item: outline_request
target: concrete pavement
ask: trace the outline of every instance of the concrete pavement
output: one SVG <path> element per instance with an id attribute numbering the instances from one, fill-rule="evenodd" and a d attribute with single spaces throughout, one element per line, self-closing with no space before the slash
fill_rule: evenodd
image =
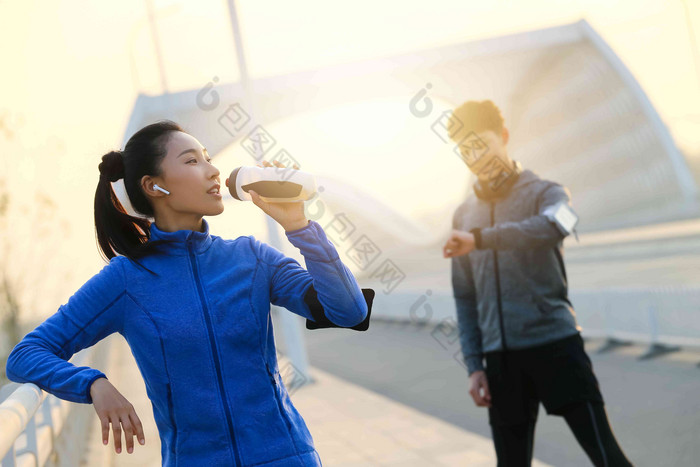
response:
<path id="1" fill-rule="evenodd" d="M 468 431 L 334 376 L 313 366 L 310 371 L 315 382 L 289 391 L 292 401 L 307 423 L 324 466 L 344 467 L 359 466 L 475 466 L 495 466 L 496 460 L 492 443 L 489 438 Z M 135 466 L 148 467 L 161 465 L 159 440 L 150 402 L 147 397 L 144 383 L 125 340 L 119 336 L 110 336 L 112 346 L 110 367 L 107 374 L 110 380 L 135 407 L 144 427 L 146 439 L 146 446 L 136 445 L 131 455 L 123 448 L 120 454 L 115 453 L 112 438 L 108 446 L 102 446 L 99 423 L 96 416 L 86 465 L 118 467 Z M 533 460 L 533 466 L 546 467 L 544 463 Z M 280 356 L 279 366 L 284 369 L 286 361 Z M 283 372 L 286 387 L 292 388 L 286 379 Z"/>

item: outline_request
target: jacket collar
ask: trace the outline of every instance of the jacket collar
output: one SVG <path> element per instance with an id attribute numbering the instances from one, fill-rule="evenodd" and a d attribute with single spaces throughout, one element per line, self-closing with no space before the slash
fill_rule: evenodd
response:
<path id="1" fill-rule="evenodd" d="M 518 161 L 512 160 L 514 174 L 500 186 L 496 191 L 492 190 L 486 185 L 482 185 L 479 179 L 473 184 L 473 190 L 477 198 L 486 201 L 497 201 L 507 198 L 511 192 L 523 185 L 534 181 L 538 178 L 533 172 L 527 169 L 523 169 L 522 164 Z"/>
<path id="2" fill-rule="evenodd" d="M 151 222 L 149 229 L 150 233 L 150 237 L 149 241 L 163 240 L 167 240 L 169 243 L 164 243 L 161 247 L 164 251 L 179 254 L 186 254 L 188 250 L 188 246 L 192 246 L 193 251 L 197 253 L 203 252 L 210 246 L 212 239 L 210 234 L 208 222 L 203 218 L 202 220 L 204 231 L 202 232 L 186 229 L 179 230 L 172 232 L 164 231 L 158 228 L 155 222 Z"/>

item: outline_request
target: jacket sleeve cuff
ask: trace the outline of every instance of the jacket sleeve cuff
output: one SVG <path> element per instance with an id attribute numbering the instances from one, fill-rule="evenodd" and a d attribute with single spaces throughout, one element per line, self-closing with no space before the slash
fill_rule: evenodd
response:
<path id="1" fill-rule="evenodd" d="M 477 371 L 484 371 L 483 360 L 482 356 L 471 355 L 473 356 L 465 357 L 464 359 L 467 366 L 468 376 Z"/>
<path id="2" fill-rule="evenodd" d="M 300 228 L 294 230 L 288 231 L 285 230 L 285 234 L 294 234 L 299 232 L 303 230 L 308 228 L 311 224 L 311 220 L 307 220 L 307 224 L 304 226 Z"/>
<path id="3" fill-rule="evenodd" d="M 484 227 L 486 228 L 481 228 L 471 229 L 477 232 L 472 232 L 475 236 L 475 245 L 477 249 L 497 249 L 498 239 L 498 227 Z"/>
<path id="4" fill-rule="evenodd" d="M 91 387 L 93 382 L 100 378 L 107 378 L 106 375 L 98 370 L 92 370 L 96 371 L 96 372 L 93 377 L 92 377 L 88 380 L 87 385 L 85 392 L 85 402 L 89 404 L 93 404 L 92 398 L 90 393 Z"/>

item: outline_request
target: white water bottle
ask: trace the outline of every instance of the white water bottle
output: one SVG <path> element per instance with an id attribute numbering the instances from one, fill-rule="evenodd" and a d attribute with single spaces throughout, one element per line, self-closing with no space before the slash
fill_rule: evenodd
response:
<path id="1" fill-rule="evenodd" d="M 264 202 L 293 202 L 309 200 L 317 190 L 316 182 L 312 174 L 293 168 L 242 166 L 234 169 L 228 179 L 226 184 L 233 198 L 242 201 L 252 201 L 252 196 L 247 192 L 251 189 L 257 193 Z"/>

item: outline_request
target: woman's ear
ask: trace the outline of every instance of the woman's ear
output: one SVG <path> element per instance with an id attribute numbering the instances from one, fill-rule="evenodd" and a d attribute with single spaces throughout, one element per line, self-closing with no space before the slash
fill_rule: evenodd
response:
<path id="1" fill-rule="evenodd" d="M 156 188 L 157 182 L 154 178 L 148 175 L 144 175 L 141 179 L 141 183 L 140 184 L 142 189 L 146 196 L 152 197 L 167 196 L 163 193 Z"/>

